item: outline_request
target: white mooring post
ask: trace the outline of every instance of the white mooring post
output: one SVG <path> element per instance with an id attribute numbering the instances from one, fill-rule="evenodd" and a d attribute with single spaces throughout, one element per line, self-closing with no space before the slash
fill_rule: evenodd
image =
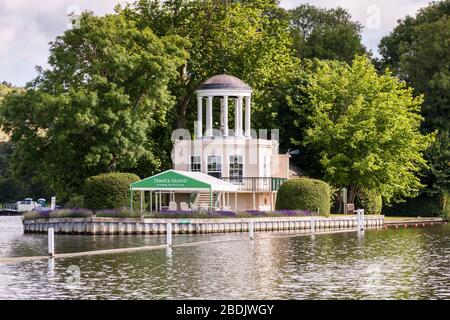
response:
<path id="1" fill-rule="evenodd" d="M 311 233 L 314 234 L 315 232 L 315 221 L 314 217 L 311 217 L 311 221 L 310 223 L 311 229 Z"/>
<path id="2" fill-rule="evenodd" d="M 364 213 L 364 209 L 357 209 L 357 217 L 358 229 L 359 231 L 363 231 L 365 230 Z"/>
<path id="3" fill-rule="evenodd" d="M 167 244 L 170 248 L 172 245 L 172 225 L 171 223 L 167 223 L 166 230 L 166 236 Z"/>
<path id="4" fill-rule="evenodd" d="M 360 209 L 361 221 L 361 229 L 359 229 L 363 231 L 365 230 L 365 226 L 364 209 Z"/>
<path id="5" fill-rule="evenodd" d="M 54 244 L 54 228 L 48 228 L 48 253 L 50 257 L 53 257 L 55 255 Z"/>
<path id="6" fill-rule="evenodd" d="M 254 221 L 250 221 L 249 224 L 249 236 L 252 241 L 254 238 Z"/>

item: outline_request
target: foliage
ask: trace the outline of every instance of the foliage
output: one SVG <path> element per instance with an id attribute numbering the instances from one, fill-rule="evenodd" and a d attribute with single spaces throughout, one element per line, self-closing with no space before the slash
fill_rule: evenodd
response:
<path id="1" fill-rule="evenodd" d="M 169 211 L 149 213 L 147 212 L 144 216 L 148 218 L 193 218 L 205 219 L 218 218 L 247 218 L 270 217 L 286 217 L 299 216 L 297 217 L 306 216 L 313 216 L 317 213 L 303 210 L 279 210 L 270 212 L 251 210 L 243 212 L 223 211 L 216 211 L 212 212 L 204 211 Z"/>
<path id="2" fill-rule="evenodd" d="M 85 207 L 84 195 L 73 195 L 65 205 L 65 208 L 81 208 Z"/>
<path id="3" fill-rule="evenodd" d="M 449 179 L 450 173 L 449 137 L 450 127 L 450 72 L 448 66 L 450 62 L 450 0 L 436 2 L 432 2 L 429 6 L 423 8 L 413 17 L 409 16 L 400 21 L 392 33 L 382 39 L 379 45 L 383 66 L 391 68 L 399 76 L 413 86 L 416 92 L 425 96 L 422 114 L 425 118 L 422 128 L 425 132 L 439 131 L 436 141 L 426 152 L 426 158 L 431 168 L 422 172 L 422 182 L 428 186 L 424 191 L 428 196 L 423 197 L 430 200 L 435 196 L 450 191 Z"/>
<path id="4" fill-rule="evenodd" d="M 187 38 L 191 45 L 188 49 L 190 57 L 179 71 L 179 77 L 171 82 L 170 87 L 177 100 L 177 105 L 174 117 L 174 128 L 187 128 L 194 120 L 196 107 L 195 90 L 203 81 L 216 74 L 227 73 L 238 77 L 250 85 L 254 90 L 252 103 L 255 116 L 253 120 L 265 128 L 272 124 L 276 115 L 270 113 L 270 105 L 273 101 L 272 90 L 283 84 L 296 69 L 298 61 L 292 56 L 292 44 L 288 29 L 289 22 L 283 9 L 278 6 L 278 2 L 274 0 L 217 1 L 213 0 L 171 0 L 167 1 L 149 0 L 140 0 L 124 9 L 129 16 L 155 31 L 158 35 L 175 34 Z M 219 105 L 213 107 L 218 109 Z"/>
<path id="5" fill-rule="evenodd" d="M 355 207 L 358 209 L 364 209 L 366 214 L 380 214 L 382 210 L 382 199 L 381 195 L 376 192 L 375 191 L 362 188 L 356 193 L 355 200 Z"/>
<path id="6" fill-rule="evenodd" d="M 330 215 L 331 190 L 330 186 L 325 182 L 315 179 L 301 178 L 299 179 L 295 179 L 289 180 L 282 184 L 277 194 L 276 205 L 276 210 L 303 210 L 316 211 L 319 209 L 321 214 Z"/>
<path id="7" fill-rule="evenodd" d="M 86 181 L 83 194 L 86 206 L 90 209 L 95 210 L 128 207 L 130 204 L 130 184 L 140 180 L 140 178 L 134 174 L 126 173 L 108 173 L 90 177 Z M 138 201 L 138 196 L 135 192 L 134 201 Z"/>
<path id="8" fill-rule="evenodd" d="M 13 158 L 15 168 L 20 174 L 32 169 L 44 181 L 56 190 L 60 199 L 67 199 L 70 194 L 79 192 L 86 177 L 100 173 L 135 168 L 143 162 L 154 171 L 161 167 L 160 158 L 161 149 L 158 142 L 160 128 L 167 126 L 167 113 L 175 102 L 168 89 L 168 84 L 176 75 L 178 67 L 183 64 L 187 56 L 183 49 L 188 43 L 177 36 L 158 37 L 148 28 L 138 27 L 134 21 L 119 13 L 99 17 L 87 12 L 82 15 L 79 28 L 68 30 L 51 44 L 48 70 L 40 70 L 40 74 L 26 89 L 26 94 L 8 94 L 1 111 L 4 130 L 11 134 L 15 147 Z"/>
<path id="9" fill-rule="evenodd" d="M 429 165 L 429 168 L 423 171 L 423 175 L 422 179 L 423 183 L 427 185 L 426 193 L 430 195 L 443 194 L 450 191 L 450 131 L 438 132 L 436 139 L 431 146 L 427 149 L 425 157 Z"/>
<path id="10" fill-rule="evenodd" d="M 24 174 L 19 177 L 14 174 L 11 159 L 13 153 L 14 147 L 11 141 L 0 143 L 0 203 L 13 202 L 29 197 L 34 198 L 49 198 L 52 194 L 51 190 L 35 177 L 35 173 L 31 170 L 24 172 Z"/>
<path id="11" fill-rule="evenodd" d="M 314 108 L 309 116 L 304 144 L 318 151 L 320 155 L 320 162 L 324 170 L 324 180 L 337 187 L 347 187 L 349 191 L 348 202 L 353 202 L 356 192 L 361 188 L 367 188 L 380 194 L 386 202 L 395 201 L 404 197 L 416 194 L 422 186 L 415 174 L 423 167 L 427 167 L 422 153 L 432 141 L 432 136 L 420 134 L 419 130 L 422 119 L 419 113 L 422 97 L 413 98 L 411 89 L 387 72 L 379 75 L 367 57 L 360 56 L 355 58 L 351 66 L 341 62 L 318 62 L 316 71 L 310 74 L 307 90 Z"/>
<path id="12" fill-rule="evenodd" d="M 291 23 L 291 31 L 297 56 L 303 58 L 313 58 L 344 61 L 350 64 L 356 54 L 364 54 L 366 50 L 361 41 L 361 36 L 362 26 L 357 22 L 352 20 L 348 11 L 340 7 L 328 9 L 320 8 L 307 4 L 303 4 L 289 11 Z"/>
<path id="13" fill-rule="evenodd" d="M 23 219 L 26 220 L 47 219 L 54 218 L 88 218 L 92 217 L 92 211 L 87 209 L 62 209 L 64 210 L 48 211 L 33 211 L 27 212 L 23 215 Z"/>
<path id="14" fill-rule="evenodd" d="M 118 208 L 116 209 L 108 209 L 100 210 L 95 212 L 96 217 L 103 217 L 122 218 L 139 218 L 141 217 L 141 213 L 135 210 L 133 210 L 126 208 Z"/>
<path id="15" fill-rule="evenodd" d="M 418 216 L 422 217 L 435 216 L 441 216 L 446 218 L 450 217 L 449 214 L 450 209 L 449 206 L 450 201 L 450 197 L 449 193 L 430 195 L 424 193 L 414 198 L 407 199 L 407 201 L 405 202 L 394 204 L 391 206 L 383 206 L 382 213 L 387 216 Z"/>

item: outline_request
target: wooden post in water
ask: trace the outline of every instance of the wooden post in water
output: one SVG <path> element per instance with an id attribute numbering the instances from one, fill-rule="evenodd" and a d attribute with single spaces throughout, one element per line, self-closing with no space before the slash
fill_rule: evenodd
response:
<path id="1" fill-rule="evenodd" d="M 314 217 L 311 217 L 310 228 L 311 226 L 311 233 L 314 234 L 315 232 L 315 221 Z"/>
<path id="2" fill-rule="evenodd" d="M 50 257 L 53 257 L 55 255 L 54 244 L 54 228 L 48 228 L 48 253 Z"/>

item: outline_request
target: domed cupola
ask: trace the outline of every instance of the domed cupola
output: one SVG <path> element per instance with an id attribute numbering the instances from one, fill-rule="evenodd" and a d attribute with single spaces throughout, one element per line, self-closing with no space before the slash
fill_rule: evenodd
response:
<path id="1" fill-rule="evenodd" d="M 235 116 L 235 120 L 234 137 L 251 137 L 250 119 L 251 113 L 251 98 L 252 90 L 250 86 L 238 78 L 230 75 L 221 74 L 211 77 L 201 84 L 196 91 L 198 103 L 198 115 L 196 137 L 203 138 L 203 101 L 206 100 L 206 124 L 204 137 L 213 137 L 213 98 L 220 98 L 221 111 L 220 120 L 221 125 L 220 130 L 225 138 L 229 136 L 228 119 L 228 111 L 230 103 L 234 106 Z M 245 133 L 243 129 L 243 119 L 242 115 L 244 98 L 245 100 Z"/>

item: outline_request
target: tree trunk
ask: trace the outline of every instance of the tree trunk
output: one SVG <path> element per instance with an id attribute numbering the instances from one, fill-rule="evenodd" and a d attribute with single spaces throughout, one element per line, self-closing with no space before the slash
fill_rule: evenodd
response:
<path id="1" fill-rule="evenodd" d="M 117 160 L 114 156 L 110 164 L 110 169 L 109 167 L 110 172 L 115 173 L 117 169 Z"/>
<path id="2" fill-rule="evenodd" d="M 357 191 L 358 191 L 358 187 L 355 185 L 350 185 L 348 188 L 348 203 L 354 203 Z"/>
<path id="3" fill-rule="evenodd" d="M 186 127 L 186 118 L 187 108 L 189 104 L 190 100 L 190 95 L 186 95 L 181 98 L 177 104 L 177 109 L 176 128 L 173 129 L 185 129 Z"/>

